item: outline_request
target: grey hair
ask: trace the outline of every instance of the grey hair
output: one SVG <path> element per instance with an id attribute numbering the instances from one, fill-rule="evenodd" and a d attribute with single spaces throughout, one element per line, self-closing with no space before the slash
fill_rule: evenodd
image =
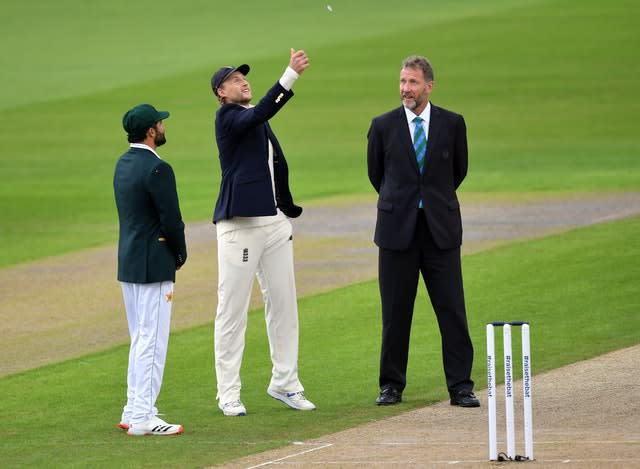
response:
<path id="1" fill-rule="evenodd" d="M 409 68 L 418 69 L 422 71 L 425 79 L 428 82 L 434 80 L 434 74 L 433 69 L 429 61 L 426 57 L 415 55 L 410 56 L 403 60 L 402 64 L 402 68 Z"/>

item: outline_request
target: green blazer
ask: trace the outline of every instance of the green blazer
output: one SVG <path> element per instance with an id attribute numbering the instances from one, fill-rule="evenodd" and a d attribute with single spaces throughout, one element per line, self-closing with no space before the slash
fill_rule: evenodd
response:
<path id="1" fill-rule="evenodd" d="M 113 183 L 119 221 L 118 269 L 117 277 L 119 281 L 134 283 L 153 283 L 165 281 L 175 281 L 176 271 L 187 260 L 187 254 L 184 227 L 179 206 L 175 177 L 171 166 L 147 149 L 131 147 L 119 159 L 116 165 Z"/>

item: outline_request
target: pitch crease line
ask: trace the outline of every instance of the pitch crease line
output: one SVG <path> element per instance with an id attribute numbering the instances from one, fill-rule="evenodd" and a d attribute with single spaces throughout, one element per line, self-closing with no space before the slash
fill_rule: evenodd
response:
<path id="1" fill-rule="evenodd" d="M 256 465 L 245 468 L 247 469 L 253 469 L 273 464 L 294 457 L 302 455 L 308 453 L 323 449 L 333 446 L 330 442 L 319 447 L 313 448 L 296 453 L 277 459 L 269 461 Z"/>

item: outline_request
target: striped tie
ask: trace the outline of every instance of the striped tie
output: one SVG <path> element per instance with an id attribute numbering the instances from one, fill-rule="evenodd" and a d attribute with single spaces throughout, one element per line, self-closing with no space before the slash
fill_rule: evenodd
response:
<path id="1" fill-rule="evenodd" d="M 423 120 L 421 117 L 415 117 L 413 121 L 415 125 L 414 134 L 414 148 L 416 155 L 418 167 L 421 175 L 423 172 L 426 153 L 427 143 L 425 132 L 422 124 Z M 420 198 L 418 206 L 419 208 L 423 208 L 423 202 Z"/>
<path id="2" fill-rule="evenodd" d="M 422 174 L 424 169 L 424 165 L 427 145 L 426 135 L 422 124 L 423 120 L 421 117 L 415 117 L 413 121 L 415 125 L 414 134 L 414 147 L 416 155 L 418 165 L 420 173 Z"/>

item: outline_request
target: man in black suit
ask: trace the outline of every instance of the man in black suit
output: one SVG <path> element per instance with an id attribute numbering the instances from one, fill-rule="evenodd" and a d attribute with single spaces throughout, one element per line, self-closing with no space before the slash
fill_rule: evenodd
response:
<path id="1" fill-rule="evenodd" d="M 248 65 L 222 67 L 213 74 L 211 81 L 212 89 L 221 106 L 216 114 L 215 127 L 222 177 L 213 219 L 216 226 L 218 246 L 218 303 L 215 321 L 214 343 L 218 406 L 225 416 L 245 416 L 246 409 L 240 398 L 241 385 L 240 374 L 248 309 L 254 275 L 258 278 L 265 303 L 265 315 L 272 365 L 271 379 L 266 393 L 296 410 L 314 410 L 316 406 L 305 397 L 304 389 L 298 377 L 298 314 L 293 259 L 293 240 L 291 219 L 300 216 L 302 208 L 294 204 L 288 183 L 288 167 L 283 151 L 268 122 L 293 96 L 292 86 L 310 63 L 304 51 L 291 49 L 289 64 L 281 77 L 255 106 L 251 105 L 252 90 L 246 77 L 250 69 Z"/>
<path id="2" fill-rule="evenodd" d="M 170 424 L 159 418 L 155 403 L 161 387 L 168 344 L 174 284 L 177 270 L 185 263 L 187 256 L 184 227 L 179 206 L 175 177 L 171 166 L 160 158 L 155 149 L 166 142 L 163 120 L 170 116 L 168 112 L 158 111 L 150 104 L 141 104 L 128 111 L 123 118 L 123 126 L 128 135 L 130 147 L 117 161 L 113 182 L 119 222 L 118 269 L 117 277 L 121 284 L 131 340 L 127 381 L 127 402 L 124 407 L 119 427 L 128 431 L 129 435 L 172 435 L 182 433 L 183 429 L 180 424 Z"/>
<path id="3" fill-rule="evenodd" d="M 379 380 L 380 394 L 376 401 L 377 405 L 391 405 L 401 402 L 406 380 L 410 332 L 419 275 L 423 277 L 441 332 L 444 371 L 451 404 L 474 408 L 480 405 L 473 392 L 471 376 L 473 349 L 468 330 L 464 298 L 460 253 L 462 238 L 462 222 L 456 190 L 466 176 L 468 160 L 465 122 L 462 116 L 431 104 L 429 100 L 434 84 L 433 70 L 427 58 L 413 55 L 403 61 L 400 73 L 400 94 L 402 106 L 373 119 L 368 134 L 368 177 L 378 194 L 377 217 L 374 240 L 379 248 L 379 284 L 382 307 L 382 339 Z"/>

